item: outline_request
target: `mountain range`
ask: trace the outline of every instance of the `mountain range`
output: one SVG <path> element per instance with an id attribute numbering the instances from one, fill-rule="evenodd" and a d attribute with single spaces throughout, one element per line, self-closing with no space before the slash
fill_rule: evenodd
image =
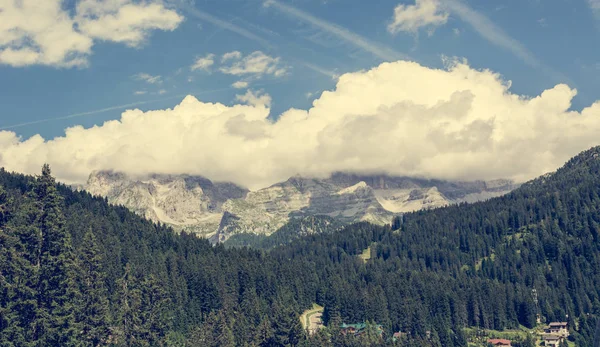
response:
<path id="1" fill-rule="evenodd" d="M 232 235 L 223 245 L 212 245 L 208 240 L 186 232 L 174 233 L 171 227 L 144 219 L 122 206 L 110 205 L 106 199 L 56 183 L 47 164 L 38 177 L 0 171 L 0 346 L 48 346 L 110 345 L 185 346 L 389 346 L 397 336 L 402 346 L 454 347 L 483 346 L 490 339 L 511 339 L 511 346 L 534 347 L 550 335 L 543 333 L 551 322 L 567 322 L 569 335 L 561 345 L 600 346 L 600 146 L 577 155 L 557 171 L 527 182 L 508 194 L 479 203 L 454 205 L 396 216 L 391 225 L 379 226 L 363 222 L 343 226 L 339 219 L 326 216 L 295 218 L 267 238 L 249 234 Z M 204 195 L 225 201 L 220 207 L 207 203 L 206 209 L 223 209 L 229 199 L 222 196 L 238 188 L 197 179 Z M 322 306 L 322 329 L 311 335 L 305 333 L 298 316 Z M 357 336 L 340 332 L 340 325 L 366 322 L 368 333 Z M 130 179 L 151 186 L 153 180 L 177 186 L 182 184 L 155 175 L 146 179 Z M 344 192 L 367 189 L 348 178 Z M 437 190 L 450 196 L 449 188 L 439 183 Z M 188 190 L 199 192 L 190 177 Z M 160 209 L 176 210 L 162 202 Z M 242 189 L 242 199 L 246 199 L 250 193 Z M 369 188 L 374 184 L 358 177 Z M 224 211 L 228 218 L 241 218 Z M 237 238 L 233 248 L 226 245 Z M 335 182 L 335 176 L 322 181 Z"/>
<path id="2" fill-rule="evenodd" d="M 141 178 L 114 171 L 96 171 L 91 173 L 86 184 L 76 188 L 88 190 L 91 194 L 107 198 L 110 203 L 124 206 L 138 214 L 151 220 L 172 226 L 176 230 L 186 230 L 209 238 L 214 242 L 226 241 L 233 234 L 244 233 L 269 235 L 288 223 L 290 219 L 311 216 L 329 216 L 343 223 L 366 221 L 380 225 L 389 224 L 394 216 L 407 212 L 441 207 L 463 202 L 475 202 L 503 195 L 519 186 L 510 180 L 454 182 L 382 175 L 363 175 L 336 173 L 325 179 L 296 176 L 266 188 L 252 191 L 229 182 L 213 182 L 201 176 L 151 174 Z"/>

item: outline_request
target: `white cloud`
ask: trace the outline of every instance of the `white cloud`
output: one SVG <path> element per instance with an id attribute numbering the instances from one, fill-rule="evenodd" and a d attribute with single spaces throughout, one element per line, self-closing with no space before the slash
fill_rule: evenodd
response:
<path id="1" fill-rule="evenodd" d="M 113 0 L 109 1 L 89 0 L 83 0 L 77 4 L 77 14 L 75 18 L 81 32 L 93 38 L 108 41 L 124 43 L 129 46 L 138 46 L 146 40 L 152 30 L 174 31 L 184 19 L 174 11 L 166 9 L 161 2 L 134 2 L 130 0 Z"/>
<path id="2" fill-rule="evenodd" d="M 231 87 L 238 89 L 243 89 L 248 87 L 249 83 L 245 81 L 237 81 L 231 85 L 233 86 Z"/>
<path id="3" fill-rule="evenodd" d="M 174 30 L 183 19 L 176 12 L 167 9 L 159 2 L 135 3 L 131 0 L 113 0 L 109 1 L 85 0 L 79 2 L 74 13 L 66 12 L 63 0 L 31 0 L 5 1 L 0 4 L 0 63 L 16 67 L 32 65 L 44 65 L 56 67 L 84 67 L 89 64 L 88 59 L 92 52 L 94 39 L 124 43 L 130 46 L 138 46 L 146 40 L 152 30 Z"/>
<path id="4" fill-rule="evenodd" d="M 444 24 L 448 21 L 449 14 L 441 8 L 439 0 L 415 0 L 415 5 L 409 5 L 401 4 L 395 7 L 393 20 L 388 26 L 388 31 L 393 34 L 395 34 L 401 31 L 416 33 L 421 27 L 436 27 Z"/>
<path id="5" fill-rule="evenodd" d="M 38 64 L 62 67 L 85 66 L 93 44 L 92 38 L 74 30 L 74 20 L 62 9 L 60 0 L 23 0 L 19 1 L 3 1 L 0 5 L 0 63 L 17 67 Z"/>
<path id="6" fill-rule="evenodd" d="M 234 51 L 230 52 L 223 54 L 221 61 L 222 63 L 233 59 L 233 60 L 237 60 L 241 59 L 242 55 L 242 53 L 238 51 Z"/>
<path id="7" fill-rule="evenodd" d="M 599 19 L 600 19 L 600 0 L 587 0 L 588 4 L 595 16 Z"/>
<path id="8" fill-rule="evenodd" d="M 201 57 L 197 58 L 193 65 L 191 66 L 191 70 L 193 71 L 198 70 L 202 70 L 209 71 L 210 67 L 214 65 L 214 59 L 215 55 L 213 54 L 209 54 L 204 57 Z"/>
<path id="9" fill-rule="evenodd" d="M 273 121 L 264 95 L 253 92 L 239 97 L 248 105 L 228 105 L 201 102 L 190 95 L 174 108 L 154 111 L 128 110 L 118 119 L 88 129 L 78 126 L 67 129 L 64 136 L 46 140 L 37 135 L 23 140 L 11 131 L 0 131 L 0 167 L 27 173 L 37 173 L 44 162 L 50 163 L 59 179 L 69 182 L 82 182 L 94 169 L 110 169 L 141 174 L 150 172 L 200 174 L 212 179 L 231 181 L 254 188 L 263 187 L 298 173 L 305 175 L 326 175 L 334 171 L 352 171 L 364 173 L 384 173 L 445 179 L 478 179 L 509 178 L 525 180 L 555 169 L 580 151 L 598 144 L 600 129 L 600 101 L 580 112 L 568 111 L 576 91 L 561 83 L 532 98 L 510 93 L 510 83 L 491 71 L 473 69 L 464 63 L 456 63 L 445 69 L 431 69 L 413 62 L 383 63 L 371 70 L 344 74 L 339 78 L 335 90 L 323 92 L 308 110 L 290 109 Z"/>
<path id="10" fill-rule="evenodd" d="M 390 48 L 378 44 L 364 37 L 345 28 L 314 16 L 308 13 L 289 5 L 273 0 L 265 0 L 263 3 L 265 7 L 272 7 L 290 16 L 302 21 L 310 24 L 330 34 L 335 36 L 349 44 L 359 48 L 376 56 L 385 61 L 392 61 L 407 58 L 404 54 L 398 52 Z"/>
<path id="11" fill-rule="evenodd" d="M 236 100 L 243 103 L 254 106 L 259 106 L 270 107 L 271 105 L 272 99 L 270 95 L 261 91 L 257 91 L 247 90 L 246 94 L 242 95 L 236 95 Z"/>
<path id="12" fill-rule="evenodd" d="M 137 80 L 143 81 L 149 84 L 162 84 L 162 78 L 160 75 L 154 76 L 147 73 L 139 73 L 133 76 L 133 78 Z"/>
<path id="13" fill-rule="evenodd" d="M 545 27 L 547 27 L 548 26 L 547 21 L 547 19 L 545 18 L 541 18 L 537 20 L 537 22 L 540 26 Z"/>
<path id="14" fill-rule="evenodd" d="M 279 57 L 272 57 L 260 51 L 256 51 L 244 57 L 237 59 L 228 66 L 221 66 L 219 70 L 223 73 L 237 76 L 244 75 L 253 75 L 257 77 L 260 77 L 264 75 L 271 75 L 275 77 L 283 77 L 287 72 L 287 68 L 281 65 Z M 235 59 L 233 58 L 229 58 L 228 60 Z"/>
<path id="15" fill-rule="evenodd" d="M 160 95 L 163 95 L 167 93 L 168 92 L 164 89 L 162 89 L 158 91 L 159 96 Z"/>
<path id="16" fill-rule="evenodd" d="M 134 95 L 143 95 L 147 94 L 147 91 L 136 91 L 135 90 Z"/>

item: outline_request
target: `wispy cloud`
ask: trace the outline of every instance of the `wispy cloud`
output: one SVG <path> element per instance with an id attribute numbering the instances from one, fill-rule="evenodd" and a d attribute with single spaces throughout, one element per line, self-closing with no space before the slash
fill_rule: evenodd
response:
<path id="1" fill-rule="evenodd" d="M 250 84 L 246 81 L 235 81 L 231 86 L 236 89 L 243 89 L 248 87 L 249 85 Z"/>
<path id="2" fill-rule="evenodd" d="M 189 95 L 197 96 L 201 95 L 214 93 L 232 90 L 232 85 L 227 87 L 207 90 L 200 90 L 190 91 L 186 93 L 174 95 L 162 98 L 154 98 L 149 100 L 107 107 L 105 108 L 62 116 L 49 118 L 9 125 L 4 125 L 0 124 L 0 131 L 6 130 L 55 121 L 70 119 L 99 114 L 111 111 L 128 109 L 133 107 L 150 104 L 175 99 L 183 98 Z M 279 84 L 281 80 L 257 84 L 256 87 L 262 87 Z M 159 94 L 164 94 L 166 91 L 160 89 Z"/>
<path id="3" fill-rule="evenodd" d="M 541 61 L 523 44 L 510 36 L 501 28 L 485 15 L 471 8 L 463 0 L 442 0 L 442 6 L 452 14 L 457 16 L 463 21 L 473 27 L 476 32 L 485 39 L 492 44 L 510 52 L 526 64 L 537 69 L 550 76 L 557 81 L 563 82 L 575 87 L 574 81 L 562 73 L 546 65 Z"/>
<path id="4" fill-rule="evenodd" d="M 202 70 L 209 71 L 210 67 L 214 65 L 214 61 L 215 55 L 213 54 L 209 54 L 203 57 L 198 57 L 190 69 L 193 71 L 198 70 Z"/>
<path id="5" fill-rule="evenodd" d="M 287 74 L 287 66 L 282 66 L 279 57 L 272 57 L 260 51 L 256 51 L 244 57 L 236 51 L 225 54 L 225 57 L 233 55 L 233 58 L 226 59 L 226 61 L 233 59 L 234 61 L 230 66 L 222 66 L 219 70 L 223 73 L 236 76 L 245 75 L 251 75 L 257 78 L 259 78 L 265 75 L 271 75 L 275 77 L 281 77 Z"/>
<path id="6" fill-rule="evenodd" d="M 372 54 L 385 61 L 394 61 L 402 59 L 407 59 L 407 56 L 388 47 L 383 46 L 373 42 L 358 34 L 338 25 L 316 17 L 308 13 L 294 7 L 279 2 L 274 0 L 266 0 L 263 4 L 267 7 L 272 7 L 283 13 L 300 20 L 308 23 L 337 37 L 352 45 Z"/>
<path id="7" fill-rule="evenodd" d="M 268 108 L 271 106 L 272 100 L 271 96 L 262 90 L 257 91 L 247 90 L 246 94 L 240 95 L 236 95 L 235 100 L 244 103 L 255 106 L 264 106 Z"/>
<path id="8" fill-rule="evenodd" d="M 511 52 L 527 64 L 533 67 L 538 67 L 541 65 L 538 59 L 521 43 L 511 37 L 482 13 L 476 11 L 460 0 L 443 0 L 443 6 L 457 16 L 462 20 L 472 26 L 478 34 L 494 45 L 498 46 Z"/>
<path id="9" fill-rule="evenodd" d="M 40 124 L 53 121 L 70 119 L 99 114 L 111 111 L 124 109 L 168 100 L 180 98 L 190 95 L 198 95 L 230 90 L 231 86 L 226 88 L 222 88 L 210 90 L 206 90 L 176 95 L 159 99 L 155 99 L 113 106 L 86 112 L 76 113 L 64 116 L 48 118 L 4 126 L 0 126 L 0 131 L 22 127 L 31 125 Z"/>
<path id="10" fill-rule="evenodd" d="M 596 18 L 600 20 L 600 0 L 587 0 L 589 6 L 596 17 Z"/>
<path id="11" fill-rule="evenodd" d="M 395 34 L 401 31 L 414 33 L 418 32 L 421 27 L 429 27 L 431 31 L 436 27 L 444 24 L 447 22 L 449 15 L 447 12 L 441 11 L 439 0 L 416 0 L 414 5 L 399 4 L 394 10 L 394 16 L 393 20 L 388 26 L 388 31 L 393 34 Z"/>
<path id="12" fill-rule="evenodd" d="M 316 72 L 329 77 L 334 80 L 338 78 L 339 76 L 340 75 L 336 72 L 331 70 L 328 70 L 319 66 L 315 65 L 311 63 L 304 62 L 303 65 L 312 70 Z"/>
<path id="13" fill-rule="evenodd" d="M 162 82 L 162 78 L 160 75 L 154 76 L 147 73 L 139 73 L 133 76 L 133 78 L 137 80 L 143 81 L 149 84 L 161 84 Z"/>
<path id="14" fill-rule="evenodd" d="M 224 62 L 230 60 L 237 60 L 242 58 L 242 53 L 238 51 L 231 51 L 233 52 L 224 53 L 221 59 L 221 62 Z"/>
<path id="15" fill-rule="evenodd" d="M 272 48 L 272 44 L 267 40 L 246 29 L 227 21 L 221 19 L 205 12 L 199 10 L 194 7 L 189 5 L 182 2 L 179 7 L 185 11 L 190 15 L 199 19 L 210 23 L 221 28 L 238 34 L 241 36 L 251 40 L 257 42 L 265 47 Z"/>

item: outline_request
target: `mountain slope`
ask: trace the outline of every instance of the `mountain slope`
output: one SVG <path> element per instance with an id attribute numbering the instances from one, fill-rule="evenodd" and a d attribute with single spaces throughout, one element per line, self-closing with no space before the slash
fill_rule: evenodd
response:
<path id="1" fill-rule="evenodd" d="M 84 188 L 92 194 L 105 197 L 113 204 L 125 206 L 140 215 L 153 221 L 167 224 L 178 230 L 186 229 L 190 232 L 205 234 L 211 233 L 217 229 L 222 217 L 222 206 L 227 200 L 242 198 L 247 194 L 247 190 L 230 183 L 214 183 L 207 179 L 197 176 L 177 175 L 152 175 L 142 178 L 133 178 L 121 173 L 106 171 L 99 171 L 91 174 Z"/>
<path id="2" fill-rule="evenodd" d="M 242 247 L 246 246 L 259 249 L 269 249 L 278 246 L 288 244 L 302 237 L 315 234 L 328 233 L 334 232 L 343 228 L 344 224 L 333 218 L 326 216 L 309 216 L 307 217 L 291 219 L 289 222 L 275 232 L 269 235 L 264 235 L 249 233 L 238 233 L 233 235 L 224 242 L 226 247 Z"/>
<path id="3" fill-rule="evenodd" d="M 449 182 L 385 176 L 362 176 L 337 173 L 326 179 L 316 179 L 297 176 L 269 187 L 251 192 L 230 183 L 214 183 L 204 177 L 181 175 L 152 175 L 140 178 L 131 177 L 121 173 L 99 171 L 91 174 L 87 183 L 82 188 L 95 195 L 106 197 L 112 203 L 125 206 L 138 214 L 154 221 L 167 224 L 178 230 L 185 230 L 209 237 L 214 241 L 223 241 L 232 235 L 240 233 L 271 234 L 294 218 L 323 215 L 335 218 L 344 223 L 367 221 L 380 225 L 389 224 L 393 217 L 399 213 L 445 206 L 453 203 L 478 201 L 505 194 L 517 186 L 509 181 L 479 182 Z"/>
<path id="4" fill-rule="evenodd" d="M 45 311 L 38 311 L 39 278 L 38 265 L 45 271 L 55 264 L 36 254 L 47 254 L 48 237 L 60 229 L 69 232 L 55 257 L 75 263 L 67 281 L 49 282 L 43 285 L 66 284 L 71 291 L 90 292 L 88 280 L 95 278 L 94 302 L 74 299 L 57 308 L 77 322 L 77 329 L 60 325 L 51 334 L 89 342 L 91 323 L 96 324 L 93 335 L 103 342 L 110 336 L 117 345 L 126 345 L 128 341 L 148 345 L 187 345 L 233 346 L 251 342 L 257 345 L 330 346 L 387 345 L 392 332 L 403 331 L 406 346 L 466 346 L 482 338 L 465 328 L 504 330 L 523 326 L 533 330 L 538 313 L 542 322 L 568 320 L 572 341 L 578 346 L 594 346 L 594 329 L 600 313 L 600 148 L 593 148 L 570 161 L 557 172 L 532 181 L 505 196 L 469 205 L 464 204 L 406 214 L 393 222 L 396 230 L 361 222 L 327 233 L 309 234 L 267 252 L 245 248 L 228 249 L 186 233 L 174 234 L 170 228 L 144 220 L 126 209 L 109 205 L 105 200 L 58 185 L 59 198 L 46 199 L 50 180 L 0 172 L 0 345 L 38 344 L 44 332 L 30 328 L 46 323 Z M 306 338 L 297 317 L 315 303 L 324 307 L 323 319 L 328 327 L 321 333 Z M 338 329 L 338 322 L 353 323 L 368 321 L 383 325 L 383 340 L 368 333 L 361 337 L 343 336 Z M 97 302 L 109 312 L 101 322 L 85 320 L 86 307 L 98 308 Z M 371 258 L 365 262 L 359 257 L 369 247 Z M 80 264 L 93 264 L 93 273 Z M 53 287 L 48 293 L 62 293 Z"/>

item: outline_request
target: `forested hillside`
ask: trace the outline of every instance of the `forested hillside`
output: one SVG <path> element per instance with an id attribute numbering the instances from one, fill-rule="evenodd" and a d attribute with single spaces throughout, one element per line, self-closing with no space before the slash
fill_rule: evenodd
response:
<path id="1" fill-rule="evenodd" d="M 536 326 L 536 314 L 542 321 L 569 320 L 572 339 L 577 346 L 593 346 L 595 327 L 600 308 L 600 148 L 594 148 L 576 157 L 555 173 L 529 182 L 509 195 L 485 202 L 407 214 L 393 222 L 393 227 L 379 227 L 361 222 L 336 231 L 309 235 L 267 251 L 211 245 L 205 240 L 145 221 L 124 208 L 110 206 L 105 200 L 55 184 L 47 166 L 37 179 L 0 171 L 0 346 L 268 346 L 389 345 L 392 332 L 405 332 L 396 343 L 405 346 L 467 346 L 465 327 L 478 327 L 497 330 Z M 325 307 L 324 320 L 329 327 L 307 339 L 297 317 L 315 303 Z M 383 325 L 383 339 L 372 333 L 359 338 L 339 334 L 339 323 L 359 323 L 365 321 Z M 357 256 L 370 247 L 371 259 L 364 261 Z M 512 345 L 527 345 L 531 342 L 517 342 Z"/>
<path id="2" fill-rule="evenodd" d="M 248 233 L 235 234 L 228 239 L 223 244 L 227 247 L 243 247 L 245 246 L 257 249 L 269 249 L 288 244 L 301 237 L 314 234 L 329 233 L 342 229 L 345 224 L 334 218 L 327 216 L 310 216 L 301 218 L 292 218 L 289 222 L 272 234 L 268 236 Z"/>

